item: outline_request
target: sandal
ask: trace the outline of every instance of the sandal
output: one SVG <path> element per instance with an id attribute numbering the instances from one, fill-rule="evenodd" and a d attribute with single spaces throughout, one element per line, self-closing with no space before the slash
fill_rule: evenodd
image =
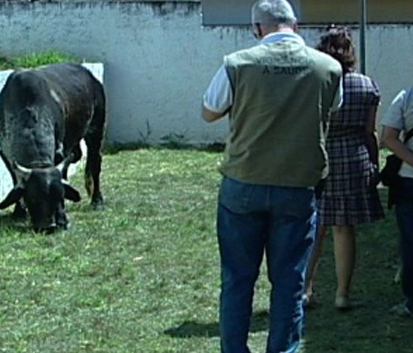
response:
<path id="1" fill-rule="evenodd" d="M 320 305 L 321 303 L 313 296 L 315 295 L 309 295 L 311 296 L 305 295 L 303 302 L 303 307 L 306 309 L 312 309 Z"/>

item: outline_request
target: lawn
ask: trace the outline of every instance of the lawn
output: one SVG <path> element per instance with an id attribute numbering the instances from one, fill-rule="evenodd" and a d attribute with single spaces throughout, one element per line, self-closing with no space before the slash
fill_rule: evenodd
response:
<path id="1" fill-rule="evenodd" d="M 81 190 L 84 199 L 78 204 L 68 204 L 68 212 L 73 225 L 70 231 L 48 235 L 32 234 L 27 224 L 12 224 L 9 218 L 10 210 L 2 211 L 0 221 L 0 353 L 208 353 L 219 352 L 217 305 L 219 292 L 219 263 L 215 232 L 215 206 L 219 175 L 215 169 L 222 154 L 202 151 L 159 149 L 141 149 L 107 154 L 103 158 L 102 189 L 107 202 L 104 211 L 91 211 L 82 184 L 82 175 L 76 175 L 71 182 Z M 332 306 L 335 283 L 331 238 L 327 239 L 319 271 L 316 290 L 323 305 L 308 312 L 307 329 L 303 353 L 410 353 L 413 348 L 412 322 L 388 314 L 389 308 L 402 300 L 399 286 L 392 283 L 397 257 L 396 231 L 393 214 L 389 213 L 385 221 L 360 229 L 358 265 L 354 280 L 354 296 L 361 303 L 357 310 L 345 314 L 336 312 Z M 264 273 L 257 286 L 254 317 L 251 330 L 252 353 L 263 353 L 266 338 L 268 285 Z"/>

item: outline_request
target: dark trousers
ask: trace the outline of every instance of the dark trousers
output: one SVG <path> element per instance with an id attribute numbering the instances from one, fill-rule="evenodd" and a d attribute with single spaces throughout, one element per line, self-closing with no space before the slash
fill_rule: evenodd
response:
<path id="1" fill-rule="evenodd" d="M 250 353 L 247 342 L 252 310 L 254 286 L 257 279 L 264 254 L 266 255 L 268 275 L 272 288 L 270 298 L 270 326 L 266 353 L 294 353 L 298 351 L 300 339 L 302 338 L 304 317 L 303 308 L 304 283 L 307 263 L 314 239 L 316 222 L 314 188 L 294 188 L 247 184 L 227 178 L 222 181 L 219 198 L 217 228 L 221 260 L 220 331 L 221 332 L 221 353 Z"/>
<path id="2" fill-rule="evenodd" d="M 396 214 L 400 235 L 400 249 L 402 261 L 402 289 L 407 301 L 406 304 L 409 309 L 413 312 L 413 178 L 400 178 L 399 192 L 396 204 Z"/>

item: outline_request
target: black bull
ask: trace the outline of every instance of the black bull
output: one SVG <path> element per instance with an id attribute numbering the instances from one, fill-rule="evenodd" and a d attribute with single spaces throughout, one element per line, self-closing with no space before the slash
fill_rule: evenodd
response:
<path id="1" fill-rule="evenodd" d="M 0 204 L 0 210 L 15 204 L 14 215 L 24 216 L 26 206 L 35 230 L 48 231 L 58 228 L 67 229 L 68 223 L 64 206 L 64 198 L 76 202 L 80 201 L 79 192 L 67 183 L 67 173 L 69 164 L 79 161 L 82 155 L 80 142 L 83 138 L 87 147 L 87 154 L 85 170 L 85 185 L 93 206 L 97 208 L 104 204 L 100 189 L 101 149 L 105 126 L 105 96 L 102 84 L 82 65 L 70 63 L 48 65 L 34 69 L 14 71 L 8 78 L 0 95 L 0 150 L 5 163 L 13 178 L 14 188 Z"/>

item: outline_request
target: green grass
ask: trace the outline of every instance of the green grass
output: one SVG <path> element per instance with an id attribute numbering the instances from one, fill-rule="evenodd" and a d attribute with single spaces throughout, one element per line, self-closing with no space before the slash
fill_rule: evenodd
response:
<path id="1" fill-rule="evenodd" d="M 33 234 L 27 224 L 15 225 L 9 219 L 10 210 L 2 212 L 0 220 L 0 353 L 144 353 L 208 353 L 219 352 L 217 305 L 219 292 L 219 262 L 215 231 L 216 196 L 220 177 L 215 168 L 222 154 L 189 150 L 139 149 L 134 151 L 114 151 L 103 158 L 102 189 L 107 202 L 104 211 L 90 211 L 82 184 L 82 175 L 76 175 L 71 182 L 80 189 L 84 198 L 80 204 L 68 204 L 68 213 L 74 227 L 69 231 L 48 235 Z M 397 260 L 397 233 L 393 215 L 389 214 L 386 220 L 360 229 L 358 261 L 354 282 L 354 296 L 364 304 L 352 313 L 340 314 L 333 309 L 335 281 L 331 239 L 327 238 L 315 288 L 324 305 L 308 313 L 304 351 L 310 353 L 410 353 L 413 346 L 412 323 L 390 315 L 388 309 L 402 300 L 399 286 L 391 284 Z M 250 340 L 253 353 L 264 352 L 267 326 L 268 287 L 264 273 L 257 286 L 254 317 Z"/>
<path id="2" fill-rule="evenodd" d="M 57 51 L 50 50 L 45 52 L 37 53 L 33 53 L 21 56 L 15 57 L 0 57 L 0 70 L 12 69 L 21 68 L 31 68 L 40 66 L 52 63 L 65 62 L 69 61 L 72 62 L 80 62 L 80 60 L 74 56 L 66 54 L 61 53 Z"/>

